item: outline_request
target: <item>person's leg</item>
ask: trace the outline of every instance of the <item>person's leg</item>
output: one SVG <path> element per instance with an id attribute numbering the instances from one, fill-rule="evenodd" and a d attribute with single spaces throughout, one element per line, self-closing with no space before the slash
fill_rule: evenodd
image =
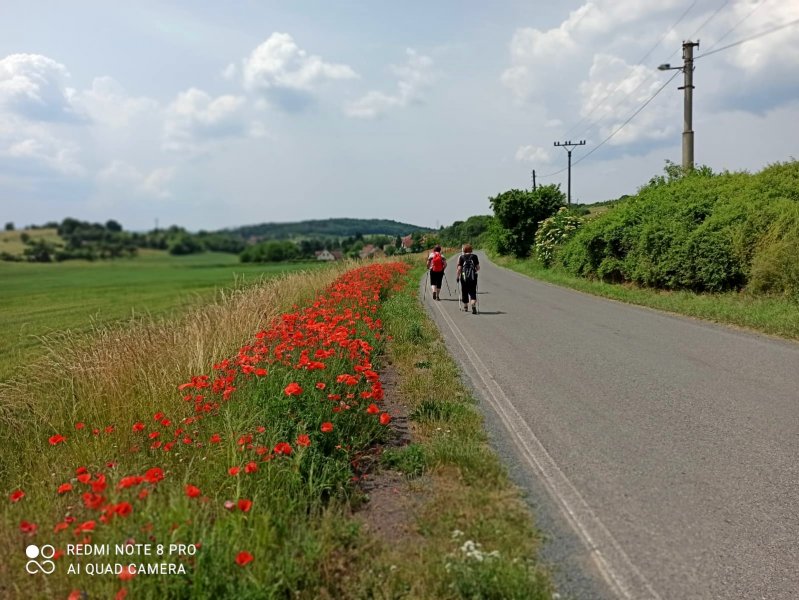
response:
<path id="1" fill-rule="evenodd" d="M 468 285 L 466 281 L 461 281 L 460 285 L 461 291 L 461 301 L 464 311 L 468 310 L 469 297 L 468 294 Z"/>

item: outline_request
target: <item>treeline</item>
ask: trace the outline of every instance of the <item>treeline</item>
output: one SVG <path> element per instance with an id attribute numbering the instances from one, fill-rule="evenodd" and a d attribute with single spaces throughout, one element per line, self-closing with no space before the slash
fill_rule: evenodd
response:
<path id="1" fill-rule="evenodd" d="M 0 253 L 0 259 L 14 261 L 47 262 L 80 259 L 89 261 L 132 257 L 137 255 L 139 249 L 145 248 L 165 250 L 174 255 L 183 255 L 206 251 L 226 252 L 240 254 L 247 245 L 245 241 L 229 234 L 205 232 L 191 233 L 178 226 L 172 226 L 166 229 L 156 229 L 144 233 L 124 231 L 122 225 L 113 219 L 103 223 L 94 223 L 66 217 L 62 222 L 50 222 L 40 226 L 29 226 L 28 230 L 55 229 L 60 241 L 36 238 L 24 231 L 19 236 L 25 247 L 21 255 L 14 255 L 7 252 Z M 5 231 L 14 231 L 13 223 L 6 223 Z"/>
<path id="2" fill-rule="evenodd" d="M 280 262 L 302 260 L 316 260 L 316 253 L 325 250 L 341 254 L 341 258 L 359 258 L 364 250 L 370 246 L 389 256 L 401 252 L 401 236 L 392 237 L 387 235 L 365 235 L 359 233 L 343 238 L 313 238 L 296 241 L 282 240 L 267 240 L 247 246 L 240 256 L 242 262 Z"/>
<path id="3" fill-rule="evenodd" d="M 634 195 L 620 200 L 604 213 L 594 218 L 568 219 L 561 213 L 540 226 L 542 234 L 536 242 L 536 255 L 546 264 L 565 269 L 572 274 L 614 282 L 631 282 L 644 286 L 673 290 L 684 289 L 699 292 L 717 292 L 746 289 L 755 293 L 780 294 L 799 299 L 799 161 L 772 164 L 758 173 L 736 172 L 713 173 L 707 166 L 687 172 L 669 162 L 664 175 L 653 178 Z"/>
<path id="4" fill-rule="evenodd" d="M 357 235 L 366 236 L 371 235 L 404 236 L 417 231 L 422 232 L 428 230 L 423 227 L 391 220 L 376 219 L 332 218 L 321 220 L 310 220 L 286 223 L 267 223 L 245 226 L 224 230 L 223 232 L 246 239 L 254 238 L 260 240 L 270 239 L 275 240 L 298 238 L 342 238 L 353 237 Z"/>

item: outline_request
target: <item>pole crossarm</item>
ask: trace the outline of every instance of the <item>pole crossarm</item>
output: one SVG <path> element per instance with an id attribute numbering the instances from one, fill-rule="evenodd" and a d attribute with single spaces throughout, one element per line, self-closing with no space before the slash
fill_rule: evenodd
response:
<path id="1" fill-rule="evenodd" d="M 554 142 L 554 146 L 559 147 L 563 147 L 566 149 L 568 157 L 568 174 L 567 197 L 567 204 L 571 206 L 571 161 L 572 151 L 575 147 L 585 145 L 587 141 L 583 140 L 577 142 L 573 142 L 569 140 L 564 142 Z"/>

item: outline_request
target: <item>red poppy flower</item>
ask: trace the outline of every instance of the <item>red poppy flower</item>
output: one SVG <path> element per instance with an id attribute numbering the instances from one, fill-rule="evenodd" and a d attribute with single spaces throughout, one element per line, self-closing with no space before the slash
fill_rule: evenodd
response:
<path id="1" fill-rule="evenodd" d="M 380 419 L 380 424 L 384 426 L 389 424 L 391 420 L 391 416 L 386 412 L 385 412 L 381 414 Z"/>
<path id="2" fill-rule="evenodd" d="M 366 413 L 371 414 L 377 414 L 381 411 L 380 410 L 376 404 L 372 403 L 371 403 L 367 409 Z"/>
<path id="3" fill-rule="evenodd" d="M 10 502 L 15 503 L 21 500 L 26 495 L 24 491 L 20 489 L 17 489 L 10 494 L 9 498 Z"/>
<path id="4" fill-rule="evenodd" d="M 120 489 L 124 489 L 135 486 L 141 484 L 144 478 L 140 476 L 127 476 L 122 478 L 119 482 L 117 487 Z"/>
<path id="5" fill-rule="evenodd" d="M 145 473 L 144 478 L 148 483 L 156 483 L 164 479 L 164 474 L 162 468 L 155 467 L 150 469 Z"/>
<path id="6" fill-rule="evenodd" d="M 292 382 L 284 388 L 284 393 L 289 396 L 293 396 L 300 395 L 303 391 L 301 386 L 297 382 Z"/>
<path id="7" fill-rule="evenodd" d="M 35 534 L 38 528 L 37 524 L 22 520 L 19 526 L 20 532 L 24 534 L 31 535 Z"/>
<path id="8" fill-rule="evenodd" d="M 320 428 L 322 432 L 327 433 L 332 432 L 334 428 L 333 424 L 330 422 L 324 422 L 321 426 L 321 428 Z"/>
<path id="9" fill-rule="evenodd" d="M 55 534 L 56 533 L 57 533 L 64 530 L 68 528 L 68 523 L 64 522 L 60 522 L 55 525 L 53 530 Z"/>
<path id="10" fill-rule="evenodd" d="M 191 484 L 187 484 L 185 487 L 185 491 L 186 495 L 190 498 L 195 498 L 201 495 L 201 490 L 197 487 Z"/>
<path id="11" fill-rule="evenodd" d="M 212 443 L 220 443 L 221 441 L 221 437 L 219 434 L 215 433 L 210 437 L 209 442 Z"/>
<path id="12" fill-rule="evenodd" d="M 293 451 L 291 445 L 286 442 L 280 442 L 274 447 L 274 451 L 276 454 L 291 455 Z"/>
<path id="13" fill-rule="evenodd" d="M 76 536 L 81 533 L 94 531 L 96 523 L 93 519 L 88 521 L 84 522 L 75 527 L 74 532 Z"/>
<path id="14" fill-rule="evenodd" d="M 72 484 L 67 482 L 62 484 L 58 487 L 57 492 L 59 494 L 63 494 L 72 490 L 73 488 Z"/>
<path id="15" fill-rule="evenodd" d="M 233 476 L 237 475 L 240 471 L 240 467 L 236 466 L 235 466 L 228 468 L 228 473 L 232 476 Z"/>
<path id="16" fill-rule="evenodd" d="M 149 494 L 149 490 L 147 489 L 143 489 L 139 492 L 138 497 L 140 500 L 144 500 Z"/>
<path id="17" fill-rule="evenodd" d="M 238 507 L 240 511 L 245 512 L 249 512 L 253 504 L 251 500 L 245 499 L 239 499 L 238 502 Z"/>
<path id="18" fill-rule="evenodd" d="M 326 388 L 326 384 L 323 382 L 319 382 L 315 384 L 315 387 L 320 390 L 324 390 Z"/>
<path id="19" fill-rule="evenodd" d="M 266 369 L 262 368 L 259 368 L 254 371 L 254 372 L 256 376 L 266 376 L 268 373 Z"/>
<path id="20" fill-rule="evenodd" d="M 127 588 L 121 588 L 116 594 L 114 600 L 125 600 L 128 594 L 128 592 Z"/>
<path id="21" fill-rule="evenodd" d="M 161 421 L 164 417 L 164 413 L 162 412 L 158 412 L 154 415 L 153 419 L 156 421 Z"/>
<path id="22" fill-rule="evenodd" d="M 143 431 L 145 427 L 143 423 L 141 422 L 135 422 L 132 427 L 132 431 L 137 432 Z"/>
<path id="23" fill-rule="evenodd" d="M 82 596 L 82 594 L 81 590 L 72 590 L 68 597 L 67 596 L 67 600 L 81 600 Z"/>
<path id="24" fill-rule="evenodd" d="M 95 481 L 91 482 L 92 491 L 96 493 L 100 493 L 100 492 L 104 491 L 107 486 L 106 479 L 105 475 L 101 474 L 96 477 Z"/>
<path id="25" fill-rule="evenodd" d="M 247 474 L 255 473 L 254 472 L 258 471 L 258 465 L 254 461 L 250 461 L 244 468 L 244 469 Z"/>
<path id="26" fill-rule="evenodd" d="M 57 445 L 57 444 L 65 442 L 67 438 L 60 434 L 52 435 L 49 439 L 49 444 L 53 446 Z"/>
<path id="27" fill-rule="evenodd" d="M 297 445 L 306 447 L 310 446 L 311 442 L 309 436 L 305 434 L 301 434 L 297 437 L 296 441 Z"/>
<path id="28" fill-rule="evenodd" d="M 82 499 L 85 506 L 90 509 L 97 510 L 102 506 L 105 501 L 104 496 L 87 492 L 82 495 Z"/>
<path id="29" fill-rule="evenodd" d="M 237 554 L 235 561 L 239 566 L 244 566 L 253 561 L 254 559 L 253 555 L 246 551 L 242 551 Z"/>
<path id="30" fill-rule="evenodd" d="M 127 502 L 119 502 L 114 508 L 114 512 L 120 516 L 125 517 L 131 514 L 133 509 L 132 505 Z"/>
<path id="31" fill-rule="evenodd" d="M 118 576 L 119 580 L 126 581 L 133 579 L 136 574 L 136 569 L 134 565 L 130 564 L 125 566 L 122 570 Z"/>
<path id="32" fill-rule="evenodd" d="M 75 422 L 75 429 L 77 430 L 81 430 L 85 428 L 85 423 L 81 422 L 77 422 L 76 424 Z"/>

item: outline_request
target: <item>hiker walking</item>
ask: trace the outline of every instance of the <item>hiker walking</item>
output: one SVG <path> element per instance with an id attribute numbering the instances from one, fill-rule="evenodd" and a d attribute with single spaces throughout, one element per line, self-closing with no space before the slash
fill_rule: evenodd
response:
<path id="1" fill-rule="evenodd" d="M 447 265 L 445 257 L 442 254 L 440 245 L 436 245 L 428 257 L 427 263 L 427 267 L 429 271 L 433 300 L 440 300 L 440 293 L 445 270 Z"/>
<path id="2" fill-rule="evenodd" d="M 458 260 L 457 271 L 457 276 L 460 283 L 461 291 L 461 300 L 464 311 L 468 312 L 470 304 L 473 315 L 477 313 L 476 303 L 477 301 L 477 272 L 480 268 L 478 257 L 473 252 L 472 244 L 465 244 L 462 249 L 462 253 Z"/>

